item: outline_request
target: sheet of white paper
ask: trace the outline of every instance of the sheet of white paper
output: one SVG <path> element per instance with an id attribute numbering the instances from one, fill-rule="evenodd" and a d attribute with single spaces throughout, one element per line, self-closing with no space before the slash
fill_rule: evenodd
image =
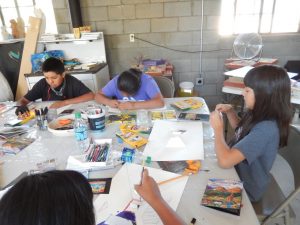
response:
<path id="1" fill-rule="evenodd" d="M 70 109 L 72 109 L 70 108 L 74 105 L 71 104 L 69 105 L 58 108 L 57 109 L 57 115 L 58 115 L 65 110 Z"/>
<path id="2" fill-rule="evenodd" d="M 203 137 L 203 131 L 202 122 L 196 121 L 165 121 L 161 120 L 159 121 L 155 121 L 152 131 L 149 137 L 148 142 L 144 150 L 143 154 L 146 156 L 151 156 L 153 161 L 166 161 L 189 160 L 204 160 Z M 183 143 L 183 144 L 176 146 L 170 144 L 171 141 L 176 139 L 176 136 L 180 137 L 180 139 Z M 186 131 L 178 135 L 179 130 Z"/>
<path id="3" fill-rule="evenodd" d="M 120 114 L 123 112 L 117 108 L 113 108 L 109 106 L 107 106 L 108 110 L 108 113 L 116 114 Z M 166 104 L 165 106 L 160 108 L 156 108 L 152 110 L 149 111 L 163 111 L 167 109 Z"/>
<path id="4" fill-rule="evenodd" d="M 224 73 L 224 75 L 229 76 L 244 78 L 248 71 L 249 71 L 253 68 L 255 67 L 252 66 L 247 66 L 233 70 L 228 71 Z M 297 73 L 289 72 L 288 73 L 289 78 L 291 78 L 297 75 Z"/>
<path id="5" fill-rule="evenodd" d="M 180 135 L 172 137 L 171 136 L 167 143 L 166 146 L 166 148 L 185 148 L 186 146 L 180 137 Z"/>
<path id="6" fill-rule="evenodd" d="M 108 110 L 108 113 L 117 114 L 121 114 L 121 110 L 117 109 L 119 108 L 114 108 L 107 106 Z"/>
<path id="7" fill-rule="evenodd" d="M 244 78 L 247 72 L 253 68 L 255 67 L 252 66 L 247 66 L 233 70 L 228 71 L 224 73 L 224 75 L 236 77 Z"/>
<path id="8" fill-rule="evenodd" d="M 110 191 L 109 195 L 101 195 L 94 201 L 94 205 L 96 214 L 96 220 L 97 224 L 107 219 L 111 215 L 116 215 L 118 212 L 123 211 L 130 201 L 137 196 L 134 189 L 134 185 L 140 183 L 142 167 L 141 165 L 131 164 L 125 164 L 112 179 Z M 185 187 L 188 177 L 183 177 L 181 178 L 159 186 L 160 190 L 163 197 L 174 210 L 176 210 Z M 159 218 L 152 208 L 143 200 L 141 206 L 136 210 L 136 214 L 138 225 L 162 224 Z M 149 175 L 151 176 L 158 182 L 164 181 L 178 176 L 178 174 L 173 173 L 165 171 L 158 169 L 151 168 L 147 168 L 149 171 Z M 158 221 L 160 223 L 155 223 Z"/>

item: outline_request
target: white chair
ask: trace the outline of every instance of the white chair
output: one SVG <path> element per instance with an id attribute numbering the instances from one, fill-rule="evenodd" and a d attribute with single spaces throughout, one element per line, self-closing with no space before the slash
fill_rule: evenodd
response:
<path id="1" fill-rule="evenodd" d="M 295 213 L 292 209 L 290 205 L 291 201 L 295 199 L 297 195 L 300 195 L 300 135 L 300 131 L 295 128 L 294 126 L 290 126 L 290 132 L 287 146 L 283 148 L 279 149 L 278 153 L 285 159 L 291 168 L 294 176 L 294 182 L 295 186 L 294 190 L 286 198 L 281 189 L 276 181 L 273 176 L 268 188 L 260 202 L 252 203 L 258 218 L 261 222 L 261 224 L 266 225 L 275 220 L 279 218 L 282 218 L 285 225 L 290 225 L 292 220 L 291 219 L 295 217 Z"/>

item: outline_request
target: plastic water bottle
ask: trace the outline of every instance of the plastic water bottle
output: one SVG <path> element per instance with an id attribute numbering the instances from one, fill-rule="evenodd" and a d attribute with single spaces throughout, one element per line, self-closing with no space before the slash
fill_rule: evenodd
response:
<path id="1" fill-rule="evenodd" d="M 141 154 L 143 153 L 137 150 L 136 149 L 132 157 L 132 161 L 133 163 L 142 165 L 144 162 L 145 158 L 143 154 Z"/>
<path id="2" fill-rule="evenodd" d="M 87 126 L 84 121 L 83 121 L 81 117 L 81 113 L 80 112 L 76 112 L 75 114 L 74 129 L 75 133 L 75 137 L 77 141 L 79 148 L 82 152 L 86 151 L 88 147 L 89 143 L 87 133 Z"/>
<path id="3" fill-rule="evenodd" d="M 135 150 L 135 152 L 132 158 L 132 163 L 138 164 L 144 166 L 149 166 L 147 167 L 151 166 L 152 160 L 150 156 L 144 156 L 143 153 L 137 150 Z"/>
<path id="4" fill-rule="evenodd" d="M 123 148 L 122 152 L 119 152 L 119 154 L 115 154 L 122 162 L 133 163 L 141 165 L 150 166 L 151 162 L 151 157 L 149 156 L 145 157 L 142 152 L 137 150 L 138 149 L 134 149 L 126 148 L 127 147 Z"/>

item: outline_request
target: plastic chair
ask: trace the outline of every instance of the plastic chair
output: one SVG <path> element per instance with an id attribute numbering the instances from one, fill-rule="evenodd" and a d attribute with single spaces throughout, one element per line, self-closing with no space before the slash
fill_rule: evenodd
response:
<path id="1" fill-rule="evenodd" d="M 272 176 L 272 178 L 267 190 L 264 195 L 262 199 L 258 202 L 253 204 L 254 209 L 258 217 L 261 222 L 261 224 L 265 225 L 274 220 L 279 218 L 283 219 L 284 224 L 289 225 L 295 216 L 295 214 L 290 205 L 291 201 L 295 199 L 298 194 L 300 194 L 300 148 L 299 150 L 300 142 L 300 131 L 296 128 L 294 126 L 290 126 L 290 132 L 287 146 L 283 148 L 279 149 L 278 153 L 285 159 L 291 168 L 294 176 L 294 180 L 295 188 L 286 198 L 278 184 Z"/>
<path id="2" fill-rule="evenodd" d="M 173 98 L 174 96 L 175 89 L 174 82 L 170 79 L 166 77 L 160 76 L 153 76 L 153 77 L 157 84 L 160 89 L 161 93 L 164 98 Z"/>

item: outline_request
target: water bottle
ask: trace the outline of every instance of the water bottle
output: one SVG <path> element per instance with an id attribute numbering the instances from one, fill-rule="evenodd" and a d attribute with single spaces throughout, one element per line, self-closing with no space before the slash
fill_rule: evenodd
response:
<path id="1" fill-rule="evenodd" d="M 79 148 L 82 151 L 80 152 L 84 152 L 88 149 L 89 143 L 87 133 L 87 126 L 84 121 L 83 121 L 81 117 L 81 113 L 80 112 L 76 112 L 75 114 L 74 129 L 75 133 L 75 137 L 77 141 Z"/>
<path id="2" fill-rule="evenodd" d="M 121 153 L 120 151 L 118 155 L 119 156 L 115 155 L 120 158 L 122 162 L 132 163 L 149 166 L 151 163 L 151 157 L 145 157 L 142 152 L 137 150 L 138 149 L 133 149 L 124 147 Z"/>
<path id="3" fill-rule="evenodd" d="M 136 149 L 132 157 L 132 161 L 133 163 L 142 165 L 144 162 L 145 158 L 143 154 L 141 153 L 143 152 L 141 152 Z"/>

